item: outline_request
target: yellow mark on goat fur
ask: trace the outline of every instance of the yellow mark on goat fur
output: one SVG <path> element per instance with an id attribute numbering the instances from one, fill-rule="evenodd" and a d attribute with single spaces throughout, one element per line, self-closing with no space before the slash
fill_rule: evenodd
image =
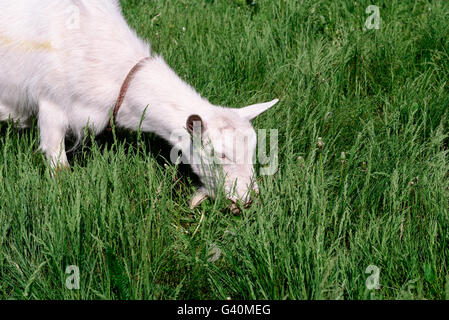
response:
<path id="1" fill-rule="evenodd" d="M 38 50 L 47 51 L 51 51 L 55 50 L 52 45 L 49 41 L 45 42 L 29 41 L 25 40 L 21 41 L 16 41 L 8 37 L 1 34 L 0 35 L 0 44 L 2 45 L 6 45 L 15 47 L 23 50 L 30 51 Z"/>

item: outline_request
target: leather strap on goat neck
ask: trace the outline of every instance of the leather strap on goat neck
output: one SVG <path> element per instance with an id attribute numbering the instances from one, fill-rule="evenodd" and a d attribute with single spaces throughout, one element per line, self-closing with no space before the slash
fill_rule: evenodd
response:
<path id="1" fill-rule="evenodd" d="M 123 102 L 131 82 L 134 78 L 135 74 L 143 67 L 143 64 L 151 59 L 151 57 L 147 57 L 140 60 L 129 72 L 121 87 L 119 95 L 116 101 L 115 108 L 114 106 L 112 117 L 109 125 L 108 130 L 112 130 L 112 128 L 116 122 L 116 118 L 119 110 Z"/>

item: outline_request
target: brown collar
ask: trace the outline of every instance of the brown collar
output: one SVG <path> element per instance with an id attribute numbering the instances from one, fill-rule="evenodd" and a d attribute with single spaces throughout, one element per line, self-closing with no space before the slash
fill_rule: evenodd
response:
<path id="1" fill-rule="evenodd" d="M 116 117 L 121 106 L 123 102 L 131 82 L 134 78 L 135 74 L 143 67 L 143 64 L 151 59 L 151 57 L 147 57 L 140 60 L 129 72 L 121 87 L 119 95 L 116 101 L 111 120 L 109 125 L 107 129 L 107 130 L 111 131 L 116 122 Z"/>

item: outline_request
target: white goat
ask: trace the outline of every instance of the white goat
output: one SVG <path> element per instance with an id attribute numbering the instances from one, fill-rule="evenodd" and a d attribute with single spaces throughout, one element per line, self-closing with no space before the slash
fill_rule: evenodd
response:
<path id="1" fill-rule="evenodd" d="M 245 158 L 252 160 L 256 146 L 256 134 L 250 123 L 251 120 L 275 104 L 277 100 L 240 109 L 225 108 L 213 105 L 203 98 L 191 87 L 179 78 L 160 56 L 150 54 L 150 45 L 139 38 L 126 22 L 122 14 L 118 0 L 0 0 L 0 120 L 14 119 L 20 126 L 27 127 L 30 116 L 37 116 L 40 135 L 40 147 L 53 167 L 68 165 L 64 141 L 66 134 L 71 133 L 80 138 L 87 124 L 96 134 L 104 130 L 111 118 L 111 112 L 121 92 L 126 94 L 115 118 L 116 127 L 153 132 L 167 140 L 187 154 L 193 149 L 194 121 L 201 125 L 202 141 L 210 147 L 196 152 L 202 154 L 200 163 L 192 164 L 193 171 L 198 175 L 204 185 L 194 199 L 195 204 L 204 195 L 214 196 L 218 176 L 207 171 L 202 164 L 211 156 L 212 149 L 219 152 L 219 157 L 228 159 L 227 163 L 221 165 L 227 196 L 233 200 L 248 201 L 249 188 L 257 189 L 252 162 L 238 163 L 235 159 L 235 146 L 223 141 L 233 141 L 234 137 L 247 136 Z M 133 67 L 145 57 L 151 57 L 140 63 L 140 71 L 133 73 L 127 90 L 119 90 Z M 179 138 L 180 128 L 185 139 Z"/>

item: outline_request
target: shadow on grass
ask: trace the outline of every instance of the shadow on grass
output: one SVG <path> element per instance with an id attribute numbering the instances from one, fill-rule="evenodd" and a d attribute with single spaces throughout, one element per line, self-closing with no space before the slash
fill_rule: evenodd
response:
<path id="1" fill-rule="evenodd" d="M 170 160 L 170 154 L 172 147 L 168 142 L 152 133 L 141 133 L 140 138 L 137 132 L 121 129 L 115 130 L 116 143 L 122 146 L 126 154 L 135 153 L 140 144 L 140 150 L 145 150 L 145 156 L 154 158 L 158 164 L 162 169 L 166 164 L 174 165 Z M 93 144 L 102 152 L 114 145 L 114 132 L 105 130 L 95 137 L 93 141 L 90 137 L 87 137 L 82 144 L 73 150 L 67 153 L 70 164 L 76 163 L 82 167 L 85 167 L 91 157 Z M 178 176 L 185 184 L 199 185 L 200 181 L 198 177 L 192 170 L 189 164 L 179 164 L 177 168 Z M 68 148 L 75 142 L 70 136 L 66 141 Z"/>
<path id="2" fill-rule="evenodd" d="M 122 145 L 126 154 L 135 153 L 141 143 L 140 149 L 146 151 L 145 157 L 153 157 L 161 168 L 164 168 L 165 164 L 173 165 L 170 160 L 170 152 L 172 147 L 168 142 L 152 133 L 143 133 L 139 136 L 137 132 L 121 129 L 115 131 L 117 145 Z M 105 130 L 92 139 L 91 136 L 86 137 L 80 145 L 72 149 L 76 142 L 73 136 L 66 136 L 66 143 L 67 155 L 70 165 L 76 164 L 85 168 L 92 157 L 94 145 L 101 153 L 111 148 L 114 144 L 114 135 L 112 131 Z M 33 152 L 38 153 L 39 139 L 39 134 L 36 119 L 33 119 L 29 128 L 19 128 L 12 121 L 4 122 L 0 122 L 0 146 L 4 143 L 7 136 L 11 139 L 23 142 L 30 145 Z M 190 166 L 186 164 L 180 164 L 177 169 L 178 173 L 178 178 L 187 185 L 191 184 L 195 185 L 199 185 L 200 181 L 197 175 L 192 171 Z M 43 155 L 42 159 L 46 158 Z"/>

